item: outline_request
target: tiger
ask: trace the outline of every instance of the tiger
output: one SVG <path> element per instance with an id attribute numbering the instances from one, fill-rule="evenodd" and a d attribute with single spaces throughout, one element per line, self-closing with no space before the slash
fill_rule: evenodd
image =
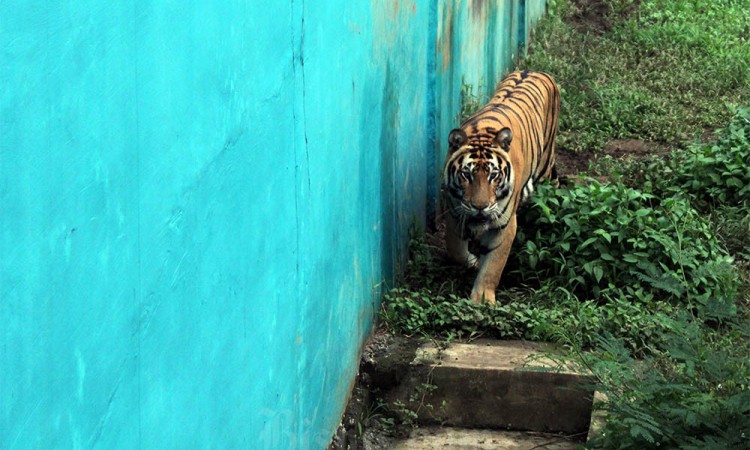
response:
<path id="1" fill-rule="evenodd" d="M 446 249 L 450 257 L 459 263 L 479 269 L 471 293 L 471 299 L 478 303 L 495 304 L 495 292 L 506 264 L 517 229 L 517 209 L 532 196 L 535 184 L 545 177 L 556 183 L 557 175 L 555 168 L 555 141 L 557 133 L 560 102 L 560 89 L 551 75 L 541 72 L 523 70 L 512 72 L 500 82 L 488 103 L 449 133 L 447 154 L 441 182 L 441 194 L 446 211 Z"/>

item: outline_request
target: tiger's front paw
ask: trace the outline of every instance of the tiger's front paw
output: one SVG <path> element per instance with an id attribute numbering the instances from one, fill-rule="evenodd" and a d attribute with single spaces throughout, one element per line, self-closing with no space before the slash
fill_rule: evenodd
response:
<path id="1" fill-rule="evenodd" d="M 486 303 L 490 305 L 495 305 L 496 301 L 495 296 L 495 290 L 479 290 L 473 289 L 471 295 L 471 299 L 475 302 L 479 304 Z"/>

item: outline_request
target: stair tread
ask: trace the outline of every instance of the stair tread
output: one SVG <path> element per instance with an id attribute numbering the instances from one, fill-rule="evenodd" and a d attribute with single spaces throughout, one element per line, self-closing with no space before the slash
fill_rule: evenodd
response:
<path id="1" fill-rule="evenodd" d="M 393 450 L 414 450 L 446 448 L 456 450 L 496 449 L 519 450 L 528 450 L 542 448 L 549 450 L 565 450 L 576 449 L 581 444 L 561 435 L 481 429 L 474 429 L 450 427 L 421 427 L 413 430 L 409 438 L 394 443 Z"/>
<path id="2" fill-rule="evenodd" d="M 386 394 L 385 398 L 389 403 L 401 402 L 410 410 L 419 411 L 417 422 L 423 425 L 440 425 L 460 427 L 576 434 L 589 429 L 593 393 L 592 380 L 586 375 L 578 374 L 565 367 L 560 367 L 556 360 L 549 357 L 546 346 L 520 341 L 480 341 L 469 344 L 452 343 L 443 349 L 428 344 L 418 349 L 408 374 L 397 387 Z"/>
<path id="3" fill-rule="evenodd" d="M 442 366 L 471 369 L 510 370 L 537 370 L 541 368 L 559 373 L 576 373 L 569 368 L 560 366 L 558 362 L 546 356 L 549 350 L 544 344 L 521 341 L 478 340 L 473 343 L 452 343 L 445 348 L 439 349 L 429 343 L 417 351 L 417 360 L 425 362 L 439 360 Z"/>

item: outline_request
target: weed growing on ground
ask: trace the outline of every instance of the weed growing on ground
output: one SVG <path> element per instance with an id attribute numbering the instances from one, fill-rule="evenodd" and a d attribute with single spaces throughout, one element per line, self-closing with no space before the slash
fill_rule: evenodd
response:
<path id="1" fill-rule="evenodd" d="M 605 332 L 619 336 L 627 341 L 630 348 L 640 353 L 648 351 L 648 347 L 663 331 L 664 319 L 674 314 L 677 309 L 668 303 L 660 302 L 634 302 L 633 298 L 647 298 L 642 288 L 634 287 L 622 292 L 605 293 L 604 301 L 582 300 L 563 287 L 554 287 L 551 282 L 537 289 L 521 288 L 498 291 L 497 306 L 480 305 L 456 294 L 436 294 L 428 287 L 417 289 L 399 288 L 386 292 L 380 319 L 392 330 L 408 335 L 429 336 L 444 340 L 462 339 L 469 340 L 479 337 L 490 337 L 506 339 L 525 339 L 537 341 L 560 341 L 562 336 L 575 340 L 581 346 L 590 347 L 595 338 Z"/>
<path id="2" fill-rule="evenodd" d="M 744 207 L 723 206 L 712 211 L 710 220 L 714 225 L 717 235 L 726 249 L 738 259 L 750 262 L 750 208 Z"/>
<path id="3" fill-rule="evenodd" d="M 462 82 L 460 93 L 460 108 L 456 118 L 455 123 L 461 123 L 467 119 L 485 105 L 489 99 L 489 97 L 481 94 L 479 92 L 475 92 L 473 85 Z M 479 86 L 478 90 L 481 91 L 483 87 Z"/>
<path id="4" fill-rule="evenodd" d="M 738 108 L 735 115 L 726 127 L 717 132 L 715 142 L 699 145 L 694 145 L 683 151 L 672 153 L 668 160 L 666 173 L 652 169 L 648 172 L 646 181 L 654 192 L 663 194 L 686 194 L 697 208 L 705 211 L 721 206 L 750 207 L 750 107 Z"/>
<path id="5" fill-rule="evenodd" d="M 519 217 L 519 231 L 516 241 L 516 254 L 520 261 L 518 271 L 525 283 L 550 283 L 557 286 L 565 286 L 584 299 L 604 299 L 612 296 L 629 298 L 633 302 L 651 305 L 657 301 L 668 301 L 675 305 L 727 298 L 735 293 L 731 260 L 721 246 L 706 219 L 693 208 L 687 200 L 671 196 L 662 200 L 619 183 L 601 184 L 593 179 L 566 189 L 555 189 L 547 185 L 540 185 L 529 206 Z M 636 293 L 632 286 L 640 287 Z"/>
<path id="6" fill-rule="evenodd" d="M 639 360 L 635 359 L 621 338 L 603 337 L 596 344 L 597 351 L 580 355 L 579 359 L 597 381 L 597 388 L 608 400 L 599 406 L 607 411 L 606 421 L 597 438 L 588 444 L 593 447 L 612 449 L 639 448 L 720 449 L 747 448 L 750 438 L 750 369 L 747 358 L 750 353 L 750 327 L 748 323 L 736 322 L 719 332 L 707 327 L 689 315 L 683 314 L 676 319 L 667 321 L 667 331 L 653 353 Z"/>
<path id="7" fill-rule="evenodd" d="M 632 158 L 619 160 L 612 158 L 601 158 L 592 167 L 592 175 L 610 175 L 628 186 L 641 189 L 658 197 L 681 196 L 690 200 L 691 204 L 707 217 L 707 222 L 722 243 L 735 257 L 747 260 L 750 253 L 750 107 L 737 108 L 736 113 L 727 126 L 716 132 L 715 139 L 707 143 L 690 145 L 687 149 L 674 151 L 664 156 L 656 155 L 641 159 Z"/>

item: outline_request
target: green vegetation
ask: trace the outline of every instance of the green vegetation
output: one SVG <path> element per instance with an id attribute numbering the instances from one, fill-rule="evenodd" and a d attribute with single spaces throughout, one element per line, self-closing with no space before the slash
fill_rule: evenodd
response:
<path id="1" fill-rule="evenodd" d="M 473 271 L 453 266 L 446 262 L 441 249 L 426 242 L 422 235 L 412 239 L 409 266 L 401 287 L 387 293 L 381 316 L 390 328 L 406 334 L 426 334 L 447 339 L 486 336 L 558 341 L 588 348 L 604 336 L 616 336 L 637 354 L 647 354 L 668 328 L 663 325 L 683 310 L 698 312 L 710 307 L 713 316 L 728 319 L 736 316 L 735 302 L 739 288 L 737 272 L 709 216 L 700 215 L 683 197 L 668 197 L 663 200 L 619 183 L 603 184 L 588 179 L 587 184 L 579 184 L 562 190 L 542 184 L 521 216 L 519 231 L 503 284 L 517 287 L 499 290 L 497 306 L 478 305 L 465 298 L 475 275 Z M 725 226 L 747 226 L 745 215 L 741 221 L 727 221 Z M 728 233 L 734 240 L 746 240 L 745 235 Z"/>
<path id="2" fill-rule="evenodd" d="M 588 444 L 595 448 L 746 448 L 750 434 L 750 328 L 748 317 L 748 287 L 738 291 L 742 267 L 747 270 L 750 251 L 750 209 L 743 191 L 748 169 L 737 162 L 737 156 L 750 155 L 750 143 L 741 136 L 750 136 L 750 121 L 744 120 L 747 110 L 741 110 L 712 144 L 696 145 L 679 155 L 646 162 L 610 163 L 610 167 L 640 168 L 623 174 L 620 181 L 603 184 L 592 179 L 559 190 L 542 184 L 521 216 L 522 223 L 504 284 L 522 284 L 498 292 L 498 306 L 478 305 L 463 297 L 469 291 L 473 272 L 445 264 L 440 248 L 429 244 L 423 235 L 412 239 L 410 264 L 402 286 L 387 293 L 381 316 L 389 328 L 407 334 L 424 334 L 446 339 L 486 336 L 554 341 L 566 345 L 575 360 L 595 376 L 598 388 L 609 400 L 599 406 L 607 411 L 607 421 L 598 438 Z M 638 178 L 649 191 L 645 193 L 627 184 Z M 733 177 L 744 180 L 741 184 L 726 181 Z M 702 174 L 690 181 L 689 173 Z"/>
<path id="3" fill-rule="evenodd" d="M 708 143 L 693 145 L 683 150 L 672 151 L 669 155 L 619 159 L 605 157 L 597 161 L 590 170 L 593 175 L 610 175 L 627 185 L 660 197 L 675 196 L 685 197 L 708 217 L 708 221 L 726 249 L 737 258 L 750 262 L 750 151 L 750 108 L 745 107 L 738 110 L 727 126 L 716 133 L 715 140 Z"/>
<path id="4" fill-rule="evenodd" d="M 462 83 L 460 93 L 460 109 L 454 122 L 458 125 L 468 118 L 486 104 L 489 99 L 488 97 L 474 92 L 474 86 L 466 83 L 462 79 Z"/>
<path id="5" fill-rule="evenodd" d="M 597 389 L 607 396 L 607 402 L 602 405 L 608 413 L 601 435 L 588 445 L 596 448 L 619 449 L 639 448 L 720 449 L 746 449 L 750 438 L 750 364 L 747 357 L 750 352 L 750 326 L 746 323 L 737 323 L 730 330 L 715 331 L 688 315 L 682 315 L 678 319 L 668 321 L 665 325 L 668 329 L 653 353 L 640 360 L 634 359 L 621 339 L 609 337 L 597 342 L 597 351 L 580 355 L 580 359 L 597 380 Z M 704 318 L 711 314 L 705 311 Z"/>
<path id="6" fill-rule="evenodd" d="M 731 107 L 750 104 L 750 0 L 643 0 L 613 0 L 609 1 L 558 1 L 551 17 L 544 19 L 536 30 L 529 56 L 522 66 L 553 73 L 562 87 L 562 109 L 559 147 L 573 151 L 598 149 L 611 138 L 635 138 L 678 146 L 725 124 L 732 114 Z M 606 15 L 601 17 L 598 10 L 589 12 L 592 4 L 604 4 Z"/>
<path id="7" fill-rule="evenodd" d="M 732 254 L 746 265 L 750 262 L 750 208 L 724 206 L 712 212 L 711 220 L 714 221 L 716 231 L 724 246 Z"/>
<path id="8" fill-rule="evenodd" d="M 466 299 L 476 272 L 448 264 L 439 237 L 414 234 L 409 265 L 400 286 L 386 294 L 381 316 L 385 325 L 396 332 L 448 340 L 481 336 L 553 341 L 569 350 L 572 358 L 591 372 L 608 400 L 599 407 L 607 411 L 606 423 L 598 438 L 588 444 L 595 448 L 747 448 L 750 444 L 750 107 L 750 71 L 750 0 L 654 0 L 551 1 L 551 13 L 536 30 L 531 52 L 521 66 L 554 74 L 563 89 L 559 149 L 596 152 L 611 139 L 628 138 L 657 142 L 671 152 L 627 158 L 599 157 L 587 175 L 564 188 L 540 185 L 531 201 L 519 214 L 519 232 L 497 296 L 497 306 L 478 305 Z M 463 86 L 461 118 L 482 105 L 469 86 Z"/>
<path id="9" fill-rule="evenodd" d="M 528 208 L 519 216 L 520 220 L 516 254 L 520 261 L 519 273 L 525 283 L 548 284 L 567 287 L 581 298 L 596 299 L 624 295 L 633 302 L 653 303 L 654 299 L 676 305 L 722 298 L 733 292 L 731 260 L 721 246 L 708 221 L 685 200 L 678 197 L 668 197 L 662 200 L 619 183 L 603 184 L 591 180 L 567 189 L 555 189 L 542 185 Z M 637 292 L 629 293 L 633 286 L 639 286 Z"/>
<path id="10" fill-rule="evenodd" d="M 701 210 L 710 210 L 720 206 L 750 207 L 750 156 L 747 151 L 750 146 L 750 108 L 739 108 L 736 114 L 725 128 L 716 133 L 714 142 L 691 146 L 684 150 L 674 151 L 664 157 L 652 157 L 642 161 L 630 160 L 622 167 L 618 167 L 618 162 L 611 162 L 610 172 L 624 178 L 624 182 L 632 186 L 639 186 L 643 189 L 661 196 L 686 194 Z"/>

